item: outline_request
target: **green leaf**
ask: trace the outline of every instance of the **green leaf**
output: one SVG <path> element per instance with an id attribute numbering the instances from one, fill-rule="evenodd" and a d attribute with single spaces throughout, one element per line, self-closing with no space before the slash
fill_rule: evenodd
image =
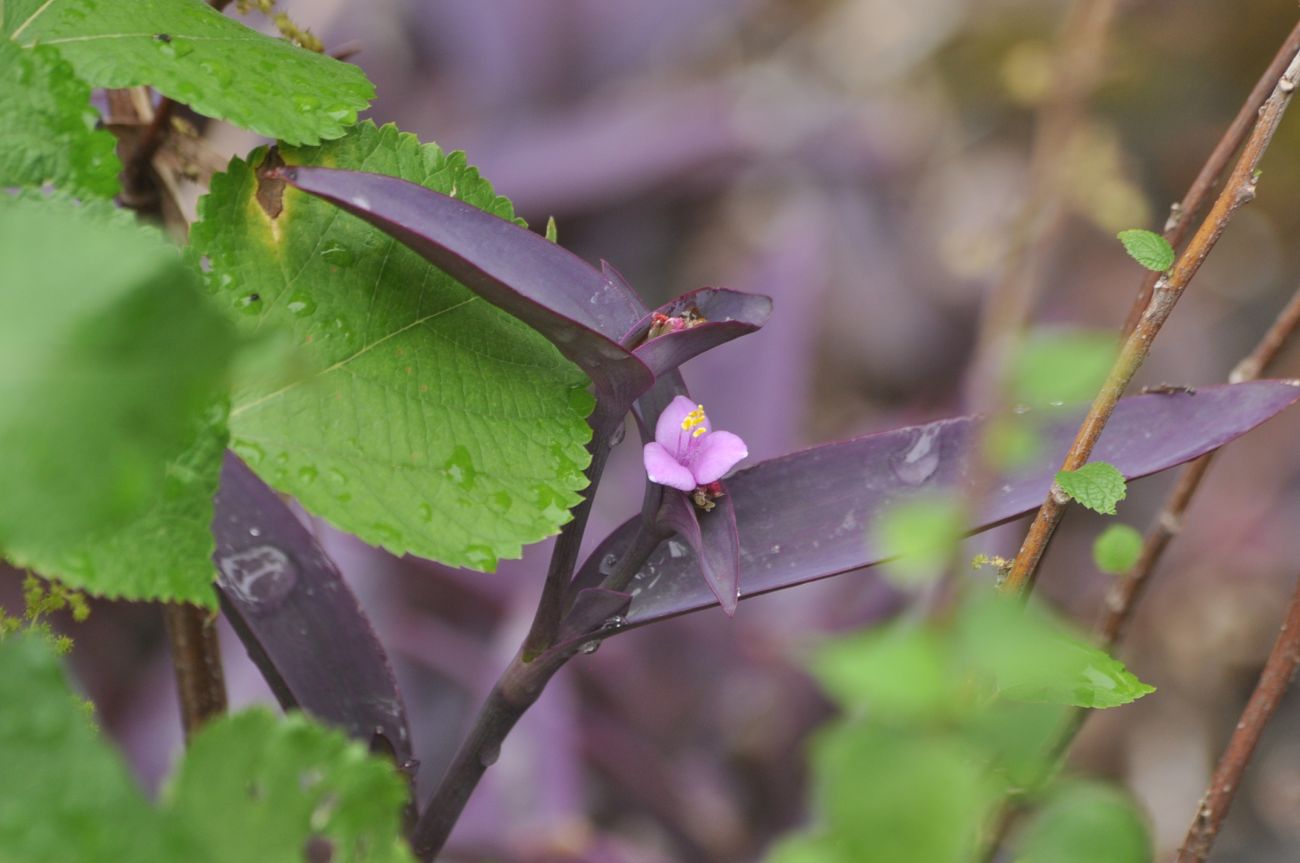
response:
<path id="1" fill-rule="evenodd" d="M 907 587 L 925 583 L 941 575 L 963 534 L 964 522 L 960 506 L 954 500 L 938 497 L 922 497 L 896 504 L 884 512 L 875 526 L 875 536 L 884 557 L 891 558 L 882 566 L 886 577 L 897 585 Z"/>
<path id="2" fill-rule="evenodd" d="M 1149 863 L 1153 858 L 1152 842 L 1143 819 L 1132 801 L 1119 791 L 1098 783 L 1074 782 L 1057 791 L 1035 815 L 1017 844 L 1019 855 L 1016 863 Z"/>
<path id="3" fill-rule="evenodd" d="M 832 640 L 818 650 L 811 665 L 812 672 L 829 695 L 842 705 L 869 713 L 874 717 L 907 722 L 937 717 L 956 696 L 953 690 L 956 680 L 949 670 L 950 662 L 945 638 L 930 628 L 902 622 Z"/>
<path id="4" fill-rule="evenodd" d="M 1011 382 L 1013 398 L 1018 402 L 1037 407 L 1091 400 L 1108 375 L 1117 353 L 1118 343 L 1113 334 L 1086 330 L 1063 330 L 1044 328 L 1032 332 L 1021 345 L 1012 367 Z"/>
<path id="5" fill-rule="evenodd" d="M 210 723 L 194 738 L 177 773 L 167 787 L 163 800 L 189 836 L 195 837 L 215 861 L 301 861 L 308 842 L 330 844 L 334 861 L 411 861 L 411 856 L 400 838 L 400 813 L 406 793 L 393 768 L 340 734 L 312 722 L 299 712 L 280 719 L 265 711 L 254 709 Z"/>
<path id="6" fill-rule="evenodd" d="M 1163 236 L 1144 229 L 1130 229 L 1118 232 L 1117 236 L 1130 256 L 1145 268 L 1162 273 L 1172 267 L 1175 260 L 1175 251 Z"/>
<path id="7" fill-rule="evenodd" d="M 91 86 L 112 88 L 147 85 L 207 116 L 224 119 L 255 132 L 299 145 L 339 137 L 373 98 L 373 88 L 359 68 L 263 35 L 219 13 L 201 0 L 134 0 L 130 3 L 83 0 L 9 0 L 3 6 L 3 31 L 24 47 L 39 43 L 55 47 Z"/>
<path id="8" fill-rule="evenodd" d="M 6 863 L 61 863 L 84 860 L 153 861 L 202 859 L 188 855 L 193 849 L 156 823 L 156 818 L 117 754 L 110 750 L 89 723 L 87 712 L 73 695 L 48 641 L 37 632 L 0 639 L 0 704 L 7 706 L 0 714 L 0 760 L 6 779 L 0 786 L 0 853 Z"/>
<path id="9" fill-rule="evenodd" d="M 845 857 L 838 843 L 831 838 L 815 834 L 793 836 L 782 840 L 769 850 L 764 859 L 766 863 L 850 863 L 854 859 Z"/>
<path id="10" fill-rule="evenodd" d="M 388 236 L 324 202 L 291 189 L 283 190 L 282 211 L 274 219 L 257 198 L 259 179 L 253 167 L 268 157 L 261 150 L 215 177 L 190 240 L 212 262 L 209 283 L 214 294 L 251 331 L 279 326 L 291 332 L 315 371 L 297 383 L 270 389 L 262 379 L 238 382 L 230 418 L 235 450 L 271 485 L 298 498 L 306 508 L 373 544 L 462 566 L 491 570 L 499 557 L 517 556 L 522 545 L 554 533 L 580 498 L 590 430 L 583 419 L 593 406 L 583 375 L 533 330 L 488 304 Z M 363 123 L 345 139 L 316 148 L 282 150 L 285 162 L 389 173 L 456 196 L 507 219 L 513 211 L 459 154 L 448 155 L 392 128 Z M 263 198 L 281 200 L 272 183 Z"/>
<path id="11" fill-rule="evenodd" d="M 970 859 L 980 827 L 999 798 L 999 787 L 989 776 L 980 752 L 956 737 L 939 734 L 918 734 L 906 729 L 887 729 L 860 722 L 840 724 L 821 731 L 814 744 L 812 759 L 816 800 L 828 835 L 844 843 L 844 859 L 858 861 L 925 861 L 929 863 L 956 863 Z"/>
<path id="12" fill-rule="evenodd" d="M 1123 574 L 1134 566 L 1142 551 L 1144 543 L 1142 534 L 1130 526 L 1122 524 L 1115 524 L 1107 527 L 1096 539 L 1093 546 L 1093 556 L 1095 564 L 1100 571 L 1112 574 Z"/>
<path id="13" fill-rule="evenodd" d="M 1117 503 L 1126 497 L 1127 491 L 1125 477 L 1112 465 L 1105 462 L 1090 462 L 1073 471 L 1061 471 L 1056 474 L 1056 483 L 1068 496 L 1080 504 L 1101 514 L 1115 514 Z"/>
<path id="14" fill-rule="evenodd" d="M 176 598 L 212 605 L 211 504 L 224 436 L 220 406 L 234 343 L 232 330 L 201 294 L 198 277 L 156 233 L 137 227 L 106 204 L 87 205 L 32 195 L 0 198 L 0 330 L 0 402 L 0 484 L 7 498 L 0 512 L 0 546 L 11 561 L 96 594 L 139 599 Z"/>
<path id="15" fill-rule="evenodd" d="M 130 861 L 134 863 L 247 863 L 301 863 L 308 841 L 330 845 L 335 863 L 405 863 L 412 859 L 397 829 L 405 789 L 390 765 L 367 755 L 362 746 L 297 714 L 281 719 L 257 710 L 215 720 L 196 735 L 158 809 L 150 806 L 140 793 L 117 755 L 96 732 L 70 690 L 46 640 L 34 634 L 0 640 L 0 702 L 12 709 L 0 711 L 0 765 L 4 765 L 6 782 L 0 783 L 0 851 L 5 863 L 66 863 L 70 861 Z"/>
<path id="16" fill-rule="evenodd" d="M 1138 679 L 1120 662 L 1076 635 L 1066 623 L 1033 601 L 1022 603 L 991 594 L 979 595 L 963 605 L 959 619 L 956 651 L 976 674 L 992 681 L 995 693 L 1010 700 L 1105 709 L 1129 703 L 1155 690 Z"/>
<path id="17" fill-rule="evenodd" d="M 53 48 L 39 46 L 27 51 L 6 40 L 0 39 L 0 187 L 53 185 L 70 192 L 112 198 L 119 190 L 117 176 L 122 168 L 115 153 L 116 141 L 112 134 L 95 128 L 98 115 L 90 103 L 90 89 Z"/>

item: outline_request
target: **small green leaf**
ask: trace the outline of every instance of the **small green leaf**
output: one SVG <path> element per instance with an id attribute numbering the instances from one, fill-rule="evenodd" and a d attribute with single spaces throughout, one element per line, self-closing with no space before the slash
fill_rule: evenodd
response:
<path id="1" fill-rule="evenodd" d="M 413 859 L 400 837 L 399 816 L 405 791 L 391 765 L 368 755 L 362 746 L 297 714 L 279 720 L 261 709 L 214 720 L 196 735 L 156 809 L 145 800 L 119 757 L 88 722 L 87 715 L 70 690 L 47 639 L 31 633 L 0 639 L 0 703 L 12 707 L 0 713 L 0 761 L 7 781 L 0 783 L 0 853 L 6 863 L 66 863 L 70 861 L 130 861 L 134 863 L 229 863 L 303 861 L 308 841 L 328 845 L 339 863 L 409 863 Z"/>
<path id="2" fill-rule="evenodd" d="M 1094 708 L 1107 708 L 1126 704 L 1155 690 L 1128 671 L 1123 664 L 1077 635 L 1064 621 L 1034 602 L 1015 602 L 990 593 L 973 598 L 962 607 L 958 628 L 957 653 L 977 675 L 991 681 L 997 694 L 1010 700 Z"/>
<path id="3" fill-rule="evenodd" d="M 547 221 L 545 233 L 545 238 L 553 243 L 558 243 L 558 229 L 556 221 L 554 217 L 550 216 Z"/>
<path id="4" fill-rule="evenodd" d="M 1130 256 L 1145 268 L 1162 273 L 1172 267 L 1175 260 L 1175 251 L 1163 236 L 1144 229 L 1130 229 L 1118 232 L 1117 236 Z"/>
<path id="5" fill-rule="evenodd" d="M 134 0 L 128 3 L 93 0 L 11 0 L 3 5 L 3 32 L 25 48 L 37 43 L 55 47 L 91 86 L 117 88 L 146 84 L 201 113 L 289 143 L 304 144 L 341 136 L 373 97 L 373 87 L 357 67 L 262 34 L 216 11 L 201 0 Z"/>
<path id="6" fill-rule="evenodd" d="M 1113 465 L 1105 462 L 1090 462 L 1073 471 L 1061 471 L 1056 474 L 1056 484 L 1071 498 L 1082 505 L 1101 514 L 1115 514 L 1117 504 L 1126 497 L 1127 489 L 1124 477 Z"/>
<path id="7" fill-rule="evenodd" d="M 214 178 L 190 237 L 196 250 L 210 259 L 209 289 L 249 333 L 278 328 L 291 334 L 311 372 L 284 385 L 259 376 L 237 380 L 231 411 L 233 449 L 271 485 L 298 498 L 306 508 L 375 545 L 480 570 L 492 570 L 500 557 L 518 557 L 522 545 L 557 532 L 586 483 L 588 426 L 583 419 L 593 406 L 584 375 L 535 331 L 486 302 L 386 234 L 312 196 L 286 188 L 273 216 L 258 196 L 257 166 L 268 154 L 260 150 Z M 447 155 L 390 126 L 379 129 L 367 121 L 343 139 L 315 148 L 281 149 L 288 164 L 328 165 L 395 175 L 456 196 L 504 218 L 514 218 L 511 206 L 458 154 Z"/>
<path id="8" fill-rule="evenodd" d="M 1025 339 L 1013 363 L 1011 379 L 1012 395 L 1016 401 L 1035 407 L 1074 403 L 1092 399 L 1107 376 L 1117 355 L 1118 343 L 1113 334 L 1086 330 L 1064 330 L 1045 328 L 1036 330 Z"/>
<path id="9" fill-rule="evenodd" d="M 118 193 L 117 176 L 122 168 L 115 153 L 116 141 L 111 133 L 94 128 L 99 115 L 90 104 L 90 89 L 53 48 L 38 46 L 27 51 L 0 37 L 0 188 L 23 186 L 39 187 L 48 183 L 73 194 L 112 197 Z"/>
<path id="10" fill-rule="evenodd" d="M 1142 551 L 1144 542 L 1142 534 L 1131 526 L 1122 524 L 1115 524 L 1107 527 L 1096 539 L 1093 546 L 1093 558 L 1098 569 L 1103 572 L 1113 574 L 1121 574 L 1131 569 L 1138 559 Z"/>
<path id="11" fill-rule="evenodd" d="M 898 623 L 832 640 L 817 651 L 810 668 L 827 693 L 842 705 L 863 711 L 880 718 L 907 721 L 937 716 L 954 698 L 954 677 L 949 670 L 949 656 L 945 639 L 932 629 L 911 623 Z"/>
<path id="12" fill-rule="evenodd" d="M 400 813 L 406 793 L 392 766 L 367 754 L 361 745 L 315 723 L 298 712 L 279 719 L 263 709 L 253 709 L 209 723 L 192 741 L 178 770 L 164 793 L 164 804 L 187 833 L 217 861 L 302 861 L 308 841 L 324 842 L 334 849 L 334 860 L 398 863 L 412 859 L 400 836 Z"/>
<path id="13" fill-rule="evenodd" d="M 160 236 L 119 217 L 106 202 L 77 203 L 34 196 L 0 197 L 0 361 L 0 433 L 0 483 L 6 499 L 0 510 L 0 543 L 10 561 L 96 594 L 140 599 L 173 598 L 213 604 L 210 534 L 211 502 L 224 436 L 222 404 L 234 342 L 232 330 L 200 292 L 198 277 Z M 142 557 L 127 556 L 137 545 Z"/>
<path id="14" fill-rule="evenodd" d="M 883 556 L 890 558 L 883 566 L 883 572 L 889 580 L 900 586 L 907 587 L 925 583 L 941 575 L 963 534 L 962 510 L 954 500 L 938 497 L 921 497 L 895 505 L 882 514 L 875 528 L 875 537 Z"/>
<path id="15" fill-rule="evenodd" d="M 1152 842 L 1142 816 L 1131 799 L 1115 789 L 1094 782 L 1072 782 L 1055 792 L 1043 807 L 1036 813 L 1017 843 L 1017 863 L 1148 863 L 1153 856 Z"/>

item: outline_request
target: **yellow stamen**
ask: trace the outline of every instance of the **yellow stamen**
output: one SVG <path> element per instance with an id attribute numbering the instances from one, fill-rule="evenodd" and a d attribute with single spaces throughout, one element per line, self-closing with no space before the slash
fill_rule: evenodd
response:
<path id="1" fill-rule="evenodd" d="M 705 421 L 705 415 L 703 405 L 697 405 L 697 408 L 689 413 L 681 422 L 681 430 L 686 431 L 694 429 L 698 426 L 702 426 Z M 708 430 L 702 428 L 693 435 L 697 437 Z"/>
<path id="2" fill-rule="evenodd" d="M 692 437 L 697 438 L 704 434 L 709 430 L 702 426 L 694 429 L 692 433 Z"/>

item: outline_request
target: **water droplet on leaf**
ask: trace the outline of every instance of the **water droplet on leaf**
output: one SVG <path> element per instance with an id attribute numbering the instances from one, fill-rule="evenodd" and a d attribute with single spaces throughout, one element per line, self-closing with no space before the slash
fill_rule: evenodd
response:
<path id="1" fill-rule="evenodd" d="M 343 268 L 349 267 L 354 263 L 355 257 L 354 253 L 348 248 L 338 243 L 332 243 L 321 251 L 321 255 L 322 259 L 331 266 Z"/>
<path id="2" fill-rule="evenodd" d="M 240 458 L 251 467 L 255 467 L 262 461 L 265 456 L 264 450 L 258 444 L 240 440 L 232 441 L 231 447 Z"/>
<path id="3" fill-rule="evenodd" d="M 235 598 L 256 612 L 263 613 L 271 610 L 293 590 L 298 576 L 298 570 L 291 557 L 279 548 L 269 545 L 259 545 L 219 559 L 218 566 L 221 573 L 219 580 L 222 587 Z"/>
<path id="4" fill-rule="evenodd" d="M 286 307 L 291 314 L 298 317 L 305 317 L 311 315 L 317 308 L 315 299 L 309 294 L 303 291 L 296 291 L 290 297 Z"/>
<path id="5" fill-rule="evenodd" d="M 447 479 L 462 489 L 469 490 L 474 487 L 478 472 L 466 447 L 458 445 L 454 449 L 452 454 L 442 466 L 442 472 Z"/>

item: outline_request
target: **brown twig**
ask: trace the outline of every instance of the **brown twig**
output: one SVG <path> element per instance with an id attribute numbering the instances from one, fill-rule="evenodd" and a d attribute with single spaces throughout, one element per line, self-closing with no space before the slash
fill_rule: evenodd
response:
<path id="1" fill-rule="evenodd" d="M 1291 61 L 1264 104 L 1237 163 L 1212 208 L 1170 270 L 1156 281 L 1152 296 L 1135 329 L 1129 335 L 1080 428 L 1061 468 L 1074 471 L 1086 463 L 1120 397 L 1150 351 L 1151 344 L 1189 283 L 1226 228 L 1236 210 L 1256 196 L 1257 165 L 1271 141 L 1293 93 L 1300 70 L 1300 54 Z M 1001 589 L 1018 594 L 1030 589 L 1045 550 L 1070 500 L 1055 483 L 1032 523 L 1025 540 Z"/>
<path id="2" fill-rule="evenodd" d="M 163 606 L 164 620 L 175 671 L 184 732 L 187 741 L 206 721 L 225 712 L 228 705 L 217 634 L 215 617 L 205 610 L 194 605 L 169 603 Z"/>
<path id="3" fill-rule="evenodd" d="M 1241 715 L 1226 749 L 1219 761 L 1177 857 L 1177 863 L 1202 863 L 1206 860 L 1240 783 L 1242 775 L 1264 729 L 1276 710 L 1300 663 L 1300 583 L 1298 583 L 1286 616 L 1254 691 Z"/>
<path id="4" fill-rule="evenodd" d="M 1185 469 L 1148 532 L 1139 558 L 1130 571 L 1114 584 L 1107 598 L 1103 617 L 1097 628 L 1098 640 L 1108 649 L 1117 643 L 1150 576 L 1170 542 L 1181 530 L 1186 511 L 1211 463 L 1214 453 L 1209 453 L 1195 461 Z M 1274 360 L 1286 342 L 1300 325 L 1300 289 L 1299 287 L 1255 348 L 1235 366 L 1229 377 L 1230 382 L 1237 383 L 1256 379 Z"/>
<path id="5" fill-rule="evenodd" d="M 121 201 L 125 206 L 135 209 L 147 206 L 156 200 L 157 190 L 149 175 L 152 160 L 165 140 L 170 129 L 172 114 L 175 108 L 175 101 L 163 96 L 124 162 L 122 181 Z"/>
<path id="6" fill-rule="evenodd" d="M 1295 26 L 1253 88 L 1236 116 L 1214 149 L 1180 203 L 1175 206 L 1165 227 L 1164 236 L 1173 248 L 1178 248 L 1205 202 L 1215 182 L 1222 173 L 1254 124 L 1261 106 L 1274 89 L 1275 84 L 1300 49 L 1300 21 Z M 1144 280 L 1123 328 L 1123 335 L 1127 336 L 1134 330 L 1149 302 L 1158 274 L 1150 273 Z"/>

